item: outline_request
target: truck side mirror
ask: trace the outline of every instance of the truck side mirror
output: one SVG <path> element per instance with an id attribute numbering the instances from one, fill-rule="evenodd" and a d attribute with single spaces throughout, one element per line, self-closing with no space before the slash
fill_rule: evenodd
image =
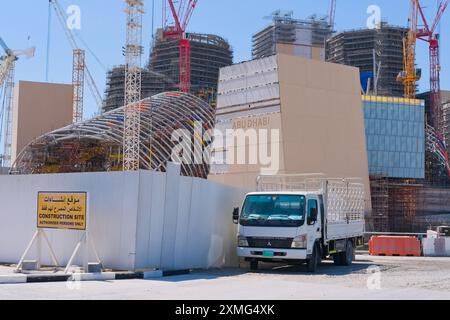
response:
<path id="1" fill-rule="evenodd" d="M 233 213 L 233 222 L 234 224 L 238 224 L 239 220 L 239 208 L 237 207 L 238 208 L 234 208 Z"/>
<path id="2" fill-rule="evenodd" d="M 307 222 L 311 225 L 314 224 L 317 220 L 318 211 L 317 208 L 310 208 L 309 218 L 309 222 Z"/>

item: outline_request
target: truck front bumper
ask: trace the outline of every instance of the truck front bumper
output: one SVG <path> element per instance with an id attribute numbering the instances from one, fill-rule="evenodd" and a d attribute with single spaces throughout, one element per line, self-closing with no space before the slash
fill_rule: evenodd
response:
<path id="1" fill-rule="evenodd" d="M 237 254 L 239 257 L 246 258 L 257 259 L 262 261 L 266 260 L 270 261 L 275 261 L 280 260 L 278 261 L 289 260 L 296 260 L 303 261 L 307 260 L 307 249 L 278 249 L 260 248 L 238 247 L 237 250 Z"/>

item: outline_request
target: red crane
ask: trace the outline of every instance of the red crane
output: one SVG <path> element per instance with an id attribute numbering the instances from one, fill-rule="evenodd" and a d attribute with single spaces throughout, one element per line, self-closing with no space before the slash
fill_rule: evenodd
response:
<path id="1" fill-rule="evenodd" d="M 179 86 L 181 91 L 186 92 L 190 92 L 191 88 L 191 44 L 186 35 L 186 30 L 198 0 L 163 0 L 163 24 L 164 31 L 162 36 L 166 39 L 173 39 L 179 41 L 179 47 L 180 55 L 179 68 L 180 82 Z"/>
<path id="2" fill-rule="evenodd" d="M 423 8 L 418 0 L 416 0 L 420 16 L 423 23 L 423 27 L 417 30 L 417 39 L 427 42 L 429 44 L 430 66 L 430 105 L 431 123 L 438 131 L 442 132 L 443 126 L 443 121 L 440 88 L 440 71 L 439 48 L 439 34 L 436 33 L 436 29 L 450 1 L 450 0 L 440 0 L 436 15 L 431 26 L 425 16 Z"/>

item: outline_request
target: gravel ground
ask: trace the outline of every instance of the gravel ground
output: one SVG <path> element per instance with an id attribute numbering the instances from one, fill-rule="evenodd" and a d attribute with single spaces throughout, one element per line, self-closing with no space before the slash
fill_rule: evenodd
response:
<path id="1" fill-rule="evenodd" d="M 450 258 L 427 258 L 373 257 L 365 255 L 359 255 L 356 262 L 350 267 L 335 267 L 329 260 L 323 263 L 317 274 L 307 274 L 303 266 L 287 266 L 264 264 L 258 272 L 250 272 L 246 269 L 234 269 L 198 271 L 188 275 L 163 278 L 151 280 L 137 280 L 71 283 L 51 283 L 0 285 L 0 299 L 176 299 L 260 299 L 264 300 L 273 299 L 424 299 L 450 299 Z"/>

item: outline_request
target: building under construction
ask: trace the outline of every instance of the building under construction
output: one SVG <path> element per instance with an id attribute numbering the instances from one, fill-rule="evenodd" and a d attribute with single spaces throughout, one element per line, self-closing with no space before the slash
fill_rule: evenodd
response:
<path id="1" fill-rule="evenodd" d="M 383 22 L 378 28 L 372 29 L 365 29 L 341 32 L 330 38 L 327 42 L 326 59 L 330 62 L 349 65 L 360 68 L 361 74 L 371 74 L 370 79 L 371 83 L 369 87 L 372 94 L 385 96 L 400 97 L 404 95 L 404 86 L 396 80 L 398 75 L 404 68 L 403 43 L 403 39 L 407 34 L 408 30 L 407 28 L 391 26 Z M 366 87 L 365 83 L 362 87 Z"/>
<path id="2" fill-rule="evenodd" d="M 191 43 L 191 92 L 195 95 L 205 99 L 208 102 L 214 105 L 220 68 L 232 64 L 233 58 L 232 48 L 225 39 L 215 35 L 206 34 L 188 33 L 187 36 Z M 156 34 L 155 42 L 151 52 L 148 66 L 142 72 L 142 88 L 141 97 L 146 98 L 159 93 L 167 91 L 175 91 L 179 89 L 179 63 L 180 55 L 179 44 L 177 40 L 163 38 L 162 28 Z M 125 74 L 124 67 L 120 66 L 113 69 L 108 73 L 103 110 L 105 112 L 121 107 L 124 103 L 124 84 Z"/>
<path id="3" fill-rule="evenodd" d="M 447 152 L 450 152 L 450 147 L 448 146 L 450 142 L 450 91 L 441 90 L 441 101 L 443 113 L 442 115 L 444 119 L 443 120 L 443 130 L 442 134 L 447 145 Z M 426 92 L 417 95 L 418 98 L 424 100 L 425 102 L 427 119 L 431 119 L 430 114 L 430 92 Z"/>
<path id="4" fill-rule="evenodd" d="M 270 56 L 279 53 L 288 53 L 323 61 L 325 58 L 325 45 L 326 41 L 331 35 L 332 29 L 325 17 L 322 19 L 316 19 L 316 16 L 311 16 L 310 18 L 302 20 L 293 18 L 292 12 L 284 14 L 277 10 L 272 16 L 272 24 L 253 35 L 252 43 L 253 43 L 252 53 L 253 59 L 258 59 Z"/>
<path id="5" fill-rule="evenodd" d="M 371 176 L 372 211 L 371 216 L 366 218 L 368 231 L 387 232 L 423 233 L 430 229 L 434 229 L 438 226 L 449 225 L 450 221 L 450 189 L 431 186 L 426 182 L 422 180 L 406 179 L 392 179 L 381 176 Z"/>

